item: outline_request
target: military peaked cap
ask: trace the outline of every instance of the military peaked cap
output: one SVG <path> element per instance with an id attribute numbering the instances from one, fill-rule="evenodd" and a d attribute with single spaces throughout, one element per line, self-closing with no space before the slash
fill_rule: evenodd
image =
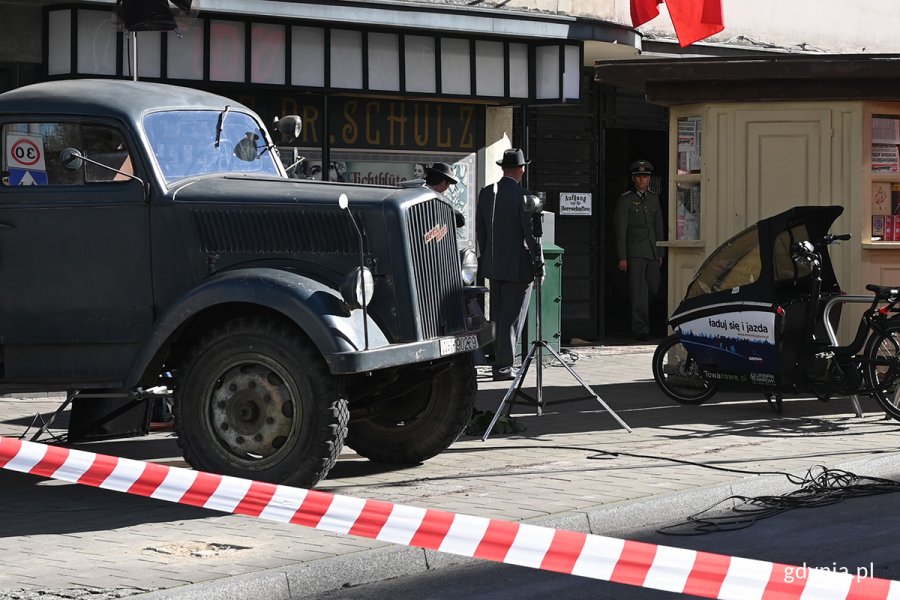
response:
<path id="1" fill-rule="evenodd" d="M 643 160 L 638 160 L 632 163 L 630 167 L 632 175 L 636 175 L 643 174 L 648 175 L 653 172 L 653 165 L 649 161 Z"/>

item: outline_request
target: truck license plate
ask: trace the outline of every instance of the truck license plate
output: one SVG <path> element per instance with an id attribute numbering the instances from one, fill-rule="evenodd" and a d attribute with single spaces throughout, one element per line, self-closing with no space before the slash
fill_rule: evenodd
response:
<path id="1" fill-rule="evenodd" d="M 467 335 L 454 338 L 444 338 L 440 340 L 440 352 L 441 356 L 463 352 L 476 350 L 478 346 L 477 336 L 473 335 Z"/>

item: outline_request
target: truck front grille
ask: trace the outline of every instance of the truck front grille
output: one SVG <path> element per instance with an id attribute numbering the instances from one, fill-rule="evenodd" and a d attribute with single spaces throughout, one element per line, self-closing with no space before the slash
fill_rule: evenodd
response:
<path id="1" fill-rule="evenodd" d="M 454 334 L 466 331 L 465 311 L 453 212 L 453 208 L 443 201 L 435 199 L 412 206 L 408 213 L 408 228 L 415 290 L 418 303 L 418 321 L 424 339 Z"/>

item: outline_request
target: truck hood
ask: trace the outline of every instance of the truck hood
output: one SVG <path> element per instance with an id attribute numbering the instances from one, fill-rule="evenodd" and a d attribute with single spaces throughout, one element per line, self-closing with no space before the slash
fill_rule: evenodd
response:
<path id="1" fill-rule="evenodd" d="M 351 208 L 369 208 L 391 204 L 399 208 L 409 203 L 414 203 L 435 197 L 434 192 L 427 187 L 401 188 L 385 186 L 362 186 L 340 183 L 252 176 L 211 176 L 185 181 L 169 192 L 168 197 L 177 202 L 226 204 L 279 205 L 283 206 L 300 205 L 321 207 L 331 205 L 337 209 L 340 195 L 347 194 Z"/>

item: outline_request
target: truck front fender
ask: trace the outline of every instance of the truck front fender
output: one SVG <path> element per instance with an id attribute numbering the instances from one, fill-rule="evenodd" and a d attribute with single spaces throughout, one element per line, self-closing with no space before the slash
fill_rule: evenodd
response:
<path id="1" fill-rule="evenodd" d="M 292 321 L 305 332 L 323 356 L 349 352 L 357 352 L 365 348 L 363 310 L 348 310 L 337 290 L 305 276 L 274 268 L 254 268 L 222 272 L 208 279 L 172 304 L 155 323 L 151 334 L 142 346 L 133 363 L 126 384 L 127 388 L 135 386 L 159 351 L 179 328 L 204 311 L 223 304 L 238 303 L 258 305 L 276 311 Z M 368 322 L 368 348 L 387 346 L 389 342 L 379 326 L 369 317 Z"/>

